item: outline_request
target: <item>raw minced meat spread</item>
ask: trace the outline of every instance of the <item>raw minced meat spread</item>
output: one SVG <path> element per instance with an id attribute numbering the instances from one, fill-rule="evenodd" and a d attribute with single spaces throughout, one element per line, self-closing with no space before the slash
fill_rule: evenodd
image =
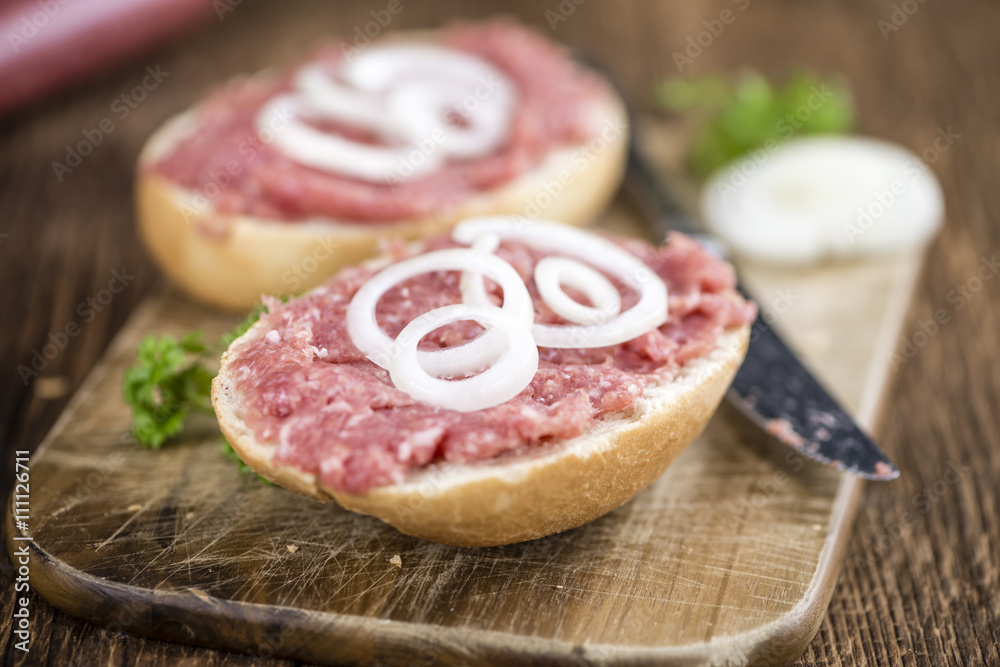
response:
<path id="1" fill-rule="evenodd" d="M 451 161 L 430 174 L 393 183 L 367 181 L 345 175 L 323 171 L 297 163 L 258 136 L 254 120 L 268 99 L 291 90 L 295 68 L 272 77 L 239 78 L 218 89 L 200 106 L 195 129 L 147 169 L 209 200 L 219 214 L 244 214 L 291 223 L 317 217 L 356 222 L 389 222 L 435 214 L 468 198 L 503 185 L 538 166 L 551 150 L 592 140 L 604 129 L 625 119 L 595 119 L 592 101 L 608 93 L 606 84 L 595 75 L 574 63 L 563 48 L 510 20 L 495 20 L 487 22 L 455 24 L 442 30 L 441 44 L 482 58 L 504 72 L 517 88 L 517 103 L 505 145 L 485 157 Z M 378 144 L 369 131 L 341 123 L 322 123 L 319 128 L 357 141 Z M 341 44 L 331 44 L 315 53 L 306 63 L 334 67 L 346 54 Z"/>
<path id="2" fill-rule="evenodd" d="M 230 361 L 236 391 L 243 396 L 244 419 L 259 441 L 276 445 L 275 462 L 317 474 L 326 487 L 356 493 L 402 480 L 409 471 L 439 460 L 472 463 L 584 433 L 602 416 L 631 409 L 647 384 L 667 380 L 687 363 L 714 350 L 723 331 L 751 322 L 756 308 L 735 295 L 733 269 L 684 235 L 675 234 L 659 249 L 639 241 L 613 239 L 657 272 L 669 289 L 669 318 L 661 327 L 617 346 L 586 349 L 539 349 L 540 365 L 530 385 L 514 398 L 493 408 L 464 413 L 419 403 L 393 386 L 386 371 L 369 361 L 353 344 L 346 330 L 345 313 L 353 295 L 376 270 L 367 266 L 344 270 L 320 288 L 286 303 L 272 300 L 247 343 L 234 348 Z M 388 335 L 395 337 L 410 320 L 427 311 L 461 301 L 458 271 L 423 274 L 393 287 L 379 302 L 375 318 Z M 496 254 L 516 268 L 535 302 L 536 322 L 557 324 L 562 321 L 540 300 L 532 277 L 534 266 L 545 254 L 519 243 L 503 242 Z M 447 347 L 466 341 L 482 331 L 475 322 L 457 322 L 429 334 L 421 343 L 422 348 Z M 617 282 L 624 310 L 636 302 L 637 294 Z M 424 245 L 427 251 L 455 245 L 447 238 L 437 238 Z M 398 260 L 413 252 L 400 244 L 393 249 Z M 498 287 L 486 281 L 497 304 L 503 298 Z"/>

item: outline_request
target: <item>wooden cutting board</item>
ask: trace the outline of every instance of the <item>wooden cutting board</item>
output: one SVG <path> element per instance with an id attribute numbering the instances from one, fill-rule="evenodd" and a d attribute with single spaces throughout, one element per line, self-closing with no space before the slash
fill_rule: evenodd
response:
<path id="1" fill-rule="evenodd" d="M 223 455 L 213 419 L 193 423 L 182 439 L 157 452 L 138 449 L 128 435 L 129 413 L 120 396 L 121 375 L 145 333 L 181 334 L 199 327 L 215 337 L 236 322 L 167 291 L 150 297 L 134 315 L 31 459 L 31 519 L 28 530 L 7 529 L 11 551 L 31 535 L 31 585 L 48 601 L 74 615 L 132 633 L 265 656 L 278 655 L 326 664 L 489 665 L 504 662 L 534 663 L 785 664 L 801 652 L 817 631 L 833 590 L 863 483 L 807 460 L 765 435 L 725 404 L 704 432 L 658 481 L 620 509 L 581 528 L 533 542 L 497 548 L 471 549 L 447 547 L 407 537 L 374 519 L 308 500 L 243 474 Z M 864 426 L 874 426 L 893 350 L 920 264 L 920 254 L 797 272 L 744 266 L 744 276 L 766 313 Z M 624 230 L 634 223 L 619 209 L 606 224 Z"/>

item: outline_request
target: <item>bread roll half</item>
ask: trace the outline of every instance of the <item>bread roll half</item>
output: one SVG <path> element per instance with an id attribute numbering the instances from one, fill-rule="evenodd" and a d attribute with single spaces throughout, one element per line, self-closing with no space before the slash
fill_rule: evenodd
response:
<path id="1" fill-rule="evenodd" d="M 534 539 L 577 527 L 621 506 L 657 478 L 704 429 L 729 386 L 746 353 L 751 328 L 747 325 L 725 331 L 712 352 L 687 364 L 673 380 L 649 385 L 630 411 L 604 416 L 590 431 L 569 440 L 547 442 L 522 455 L 511 454 L 471 464 L 435 463 L 410 473 L 402 483 L 378 487 L 358 496 L 322 486 L 316 475 L 273 463 L 276 444 L 259 441 L 243 421 L 242 398 L 235 390 L 233 359 L 241 346 L 266 334 L 265 326 L 254 326 L 223 355 L 220 372 L 213 383 L 212 399 L 222 432 L 240 457 L 258 474 L 292 491 L 324 502 L 333 499 L 349 510 L 375 516 L 407 534 L 445 544 L 461 546 L 493 546 Z"/>
<path id="2" fill-rule="evenodd" d="M 221 214 L 196 191 L 182 187 L 149 168 L 198 128 L 198 106 L 171 119 L 150 137 L 140 156 L 136 189 L 137 223 L 143 241 L 156 262 L 172 281 L 199 301 L 229 310 L 247 310 L 258 302 L 262 294 L 298 293 L 321 283 L 341 267 L 357 263 L 375 254 L 379 240 L 390 236 L 412 240 L 446 232 L 460 220 L 481 215 L 517 215 L 554 219 L 577 225 L 592 222 L 607 205 L 620 184 L 625 167 L 628 138 L 624 105 L 609 87 L 590 102 L 596 135 L 583 144 L 562 146 L 549 152 L 535 168 L 494 189 L 483 191 L 433 215 L 384 223 L 318 218 L 289 222 L 249 216 Z M 414 39 L 426 40 L 429 33 L 414 33 Z M 406 39 L 404 32 L 393 40 Z"/>

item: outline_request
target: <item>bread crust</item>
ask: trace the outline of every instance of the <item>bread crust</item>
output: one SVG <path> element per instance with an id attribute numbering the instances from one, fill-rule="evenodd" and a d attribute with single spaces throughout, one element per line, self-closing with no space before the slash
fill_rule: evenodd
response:
<path id="1" fill-rule="evenodd" d="M 410 473 L 403 483 L 375 488 L 363 494 L 350 494 L 323 487 L 317 476 L 272 462 L 275 445 L 258 441 L 242 420 L 241 399 L 234 388 L 230 362 L 241 347 L 264 334 L 263 327 L 253 327 L 224 354 L 220 371 L 213 383 L 212 398 L 221 429 L 238 455 L 256 472 L 286 489 L 324 502 L 332 498 L 347 509 L 377 517 L 409 535 L 455 546 L 492 546 L 530 540 L 577 527 L 619 507 L 663 473 L 686 446 L 702 432 L 732 380 L 747 351 L 750 326 L 725 331 L 712 353 L 690 362 L 674 379 L 648 386 L 631 411 L 606 416 L 589 432 L 568 440 L 549 442 L 526 453 L 470 464 L 435 463 Z"/>
<path id="2" fill-rule="evenodd" d="M 197 300 L 228 310 L 247 310 L 258 302 L 262 294 L 298 293 L 317 285 L 344 266 L 355 264 L 375 254 L 379 240 L 390 236 L 412 240 L 443 233 L 465 218 L 483 215 L 530 215 L 532 202 L 536 204 L 542 217 L 579 225 L 591 223 L 611 200 L 621 181 L 625 169 L 628 137 L 628 128 L 600 136 L 601 149 L 590 151 L 587 143 L 555 149 L 536 168 L 499 187 L 470 197 L 452 208 L 423 217 L 380 223 L 349 221 L 318 218 L 292 223 L 251 216 L 220 214 L 199 192 L 181 187 L 147 168 L 197 128 L 198 106 L 169 120 L 149 138 L 140 156 L 136 188 L 137 221 L 140 235 L 153 258 L 172 281 Z M 595 128 L 612 121 L 624 127 L 627 116 L 622 102 L 611 90 L 594 101 Z M 426 33 L 413 33 L 413 39 L 427 40 Z M 581 169 L 580 155 L 587 161 Z"/>

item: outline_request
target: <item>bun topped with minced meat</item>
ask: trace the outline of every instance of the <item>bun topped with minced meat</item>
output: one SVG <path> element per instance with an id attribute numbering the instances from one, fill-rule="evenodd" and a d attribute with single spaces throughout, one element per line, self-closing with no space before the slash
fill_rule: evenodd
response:
<path id="1" fill-rule="evenodd" d="M 476 23 L 458 23 L 433 32 L 397 33 L 362 48 L 347 44 L 329 44 L 293 68 L 234 79 L 215 91 L 196 107 L 170 120 L 150 138 L 140 157 L 137 190 L 138 222 L 146 246 L 169 277 L 198 300 L 229 309 L 247 309 L 264 294 L 297 293 L 320 283 L 339 268 L 373 256 L 381 237 L 416 239 L 447 232 L 458 220 L 477 215 L 511 214 L 558 219 L 573 225 L 591 221 L 605 206 L 621 181 L 628 131 L 623 103 L 598 75 L 576 64 L 564 49 L 532 31 L 505 19 Z"/>
<path id="2" fill-rule="evenodd" d="M 221 429 L 241 458 L 261 475 L 297 493 L 375 516 L 409 534 L 443 543 L 466 546 L 498 545 L 537 538 L 581 525 L 620 506 L 656 478 L 705 427 L 743 358 L 756 308 L 737 294 L 732 268 L 684 235 L 675 234 L 659 249 L 635 240 L 595 235 L 555 223 L 509 218 L 486 218 L 461 222 L 451 234 L 410 245 L 395 243 L 377 260 L 345 269 L 319 287 L 286 303 L 269 299 L 261 319 L 226 351 L 212 390 Z"/>

